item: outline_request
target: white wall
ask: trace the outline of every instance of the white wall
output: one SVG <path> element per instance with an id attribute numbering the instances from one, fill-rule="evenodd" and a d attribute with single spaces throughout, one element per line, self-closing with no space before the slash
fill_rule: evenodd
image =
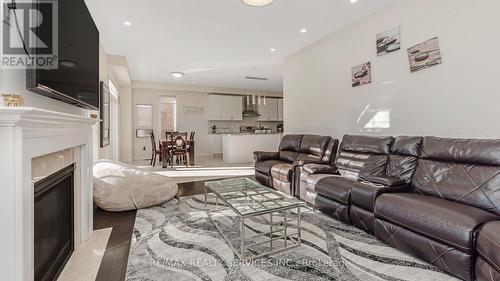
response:
<path id="1" fill-rule="evenodd" d="M 120 143 L 119 150 L 119 160 L 123 162 L 130 162 L 133 160 L 132 151 L 133 140 L 135 133 L 132 128 L 133 121 L 132 114 L 132 88 L 129 86 L 123 86 L 122 84 L 119 88 L 120 97 L 119 95 L 119 139 Z"/>
<path id="2" fill-rule="evenodd" d="M 114 81 L 112 74 L 110 72 L 110 65 L 109 65 L 106 52 L 102 44 L 99 44 L 99 80 L 104 82 L 105 85 L 109 87 L 109 80 L 111 79 Z M 110 141 L 110 145 L 104 147 L 100 147 L 99 150 L 99 159 L 110 159 L 111 153 L 111 147 L 112 143 Z M 99 147 L 100 145 L 100 139 L 99 141 Z M 112 125 L 110 122 L 110 126 Z M 117 83 L 114 84 L 117 85 Z"/>
<path id="3" fill-rule="evenodd" d="M 286 58 L 284 66 L 285 133 L 320 133 L 340 138 L 344 134 L 427 135 L 479 138 L 500 138 L 500 131 L 497 125 L 500 114 L 500 38 L 498 31 L 500 24 L 500 0 L 405 0 L 360 22 L 334 34 Z M 410 73 L 406 49 L 436 36 L 439 37 L 444 64 L 415 73 Z M 402 50 L 377 58 L 375 43 L 376 34 L 401 24 L 402 38 Z M 355 88 L 351 88 L 351 67 L 371 60 L 373 71 L 373 84 Z M 370 110 L 391 110 L 391 128 L 368 132 L 363 126 L 371 117 Z"/>

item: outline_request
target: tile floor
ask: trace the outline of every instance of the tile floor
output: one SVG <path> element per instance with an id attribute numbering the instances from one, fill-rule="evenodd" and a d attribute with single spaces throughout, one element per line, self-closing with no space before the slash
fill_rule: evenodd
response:
<path id="1" fill-rule="evenodd" d="M 95 230 L 89 239 L 77 250 L 73 254 L 70 258 L 66 266 L 59 277 L 57 281 L 80 281 L 95 280 L 111 233 L 112 229 L 110 228 Z"/>

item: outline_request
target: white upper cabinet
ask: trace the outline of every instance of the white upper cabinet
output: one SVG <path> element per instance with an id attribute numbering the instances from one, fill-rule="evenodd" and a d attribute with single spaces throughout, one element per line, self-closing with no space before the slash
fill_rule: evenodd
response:
<path id="1" fill-rule="evenodd" d="M 278 104 L 277 102 L 278 108 L 278 121 L 283 121 L 284 119 L 283 99 L 278 99 Z"/>
<path id="2" fill-rule="evenodd" d="M 242 121 L 243 119 L 243 98 L 240 96 L 230 96 L 230 101 L 231 115 L 231 119 L 229 120 Z"/>
<path id="3" fill-rule="evenodd" d="M 278 99 L 272 98 L 267 98 L 266 101 L 266 105 L 261 104 L 258 108 L 259 113 L 261 116 L 257 118 L 260 121 L 278 121 Z"/>
<path id="4" fill-rule="evenodd" d="M 242 113 L 243 111 L 243 100 L 241 96 L 215 95 L 209 95 L 209 120 L 213 120 L 228 121 L 234 120 L 238 121 L 243 119 Z"/>
<path id="5" fill-rule="evenodd" d="M 208 118 L 210 120 L 221 120 L 222 114 L 221 116 L 222 106 L 220 96 L 216 95 L 209 95 L 209 99 Z"/>
<path id="6" fill-rule="evenodd" d="M 222 107 L 221 110 L 221 119 L 219 120 L 231 120 L 232 111 L 231 110 L 231 97 L 229 96 L 220 96 L 220 102 Z"/>

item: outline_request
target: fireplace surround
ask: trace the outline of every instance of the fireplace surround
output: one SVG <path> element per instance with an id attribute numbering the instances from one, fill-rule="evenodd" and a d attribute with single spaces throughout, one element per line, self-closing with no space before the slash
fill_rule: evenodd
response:
<path id="1" fill-rule="evenodd" d="M 6 231 L 0 232 L 0 247 L 2 251 L 0 258 L 0 272 L 2 272 L 2 280 L 30 281 L 35 280 L 35 248 L 34 244 L 35 222 L 34 218 L 35 206 L 35 184 L 54 172 L 46 174 L 40 172 L 38 168 L 32 168 L 33 163 L 40 163 L 40 158 L 51 166 L 55 161 L 51 161 L 49 157 L 43 160 L 42 156 L 53 155 L 64 155 L 63 151 L 72 151 L 69 163 L 55 170 L 59 170 L 74 163 L 74 204 L 73 213 L 74 224 L 73 247 L 76 251 L 89 237 L 93 230 L 92 168 L 97 150 L 98 128 L 96 124 L 98 120 L 82 116 L 63 113 L 28 107 L 12 108 L 0 107 L 0 179 L 2 183 L 2 196 L 0 196 L 0 219 Z"/>

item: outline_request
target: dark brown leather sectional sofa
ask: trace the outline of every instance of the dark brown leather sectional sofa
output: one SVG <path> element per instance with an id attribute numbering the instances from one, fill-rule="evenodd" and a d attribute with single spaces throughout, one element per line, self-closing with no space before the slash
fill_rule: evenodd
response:
<path id="1" fill-rule="evenodd" d="M 272 187 L 289 195 L 298 196 L 298 191 L 295 187 L 299 185 L 301 168 L 304 164 L 313 163 L 332 165 L 330 164 L 335 158 L 337 151 L 338 141 L 329 136 L 307 135 L 287 135 L 282 138 L 278 152 L 254 152 L 255 164 L 255 177 L 261 183 L 269 187 Z"/>
<path id="2" fill-rule="evenodd" d="M 433 137 L 386 137 L 344 136 L 337 159 L 332 165 L 305 164 L 301 169 L 300 197 L 325 213 L 373 234 L 379 239 L 392 246 L 424 260 L 459 278 L 466 280 L 500 280 L 500 140 L 480 140 L 448 139 Z"/>

